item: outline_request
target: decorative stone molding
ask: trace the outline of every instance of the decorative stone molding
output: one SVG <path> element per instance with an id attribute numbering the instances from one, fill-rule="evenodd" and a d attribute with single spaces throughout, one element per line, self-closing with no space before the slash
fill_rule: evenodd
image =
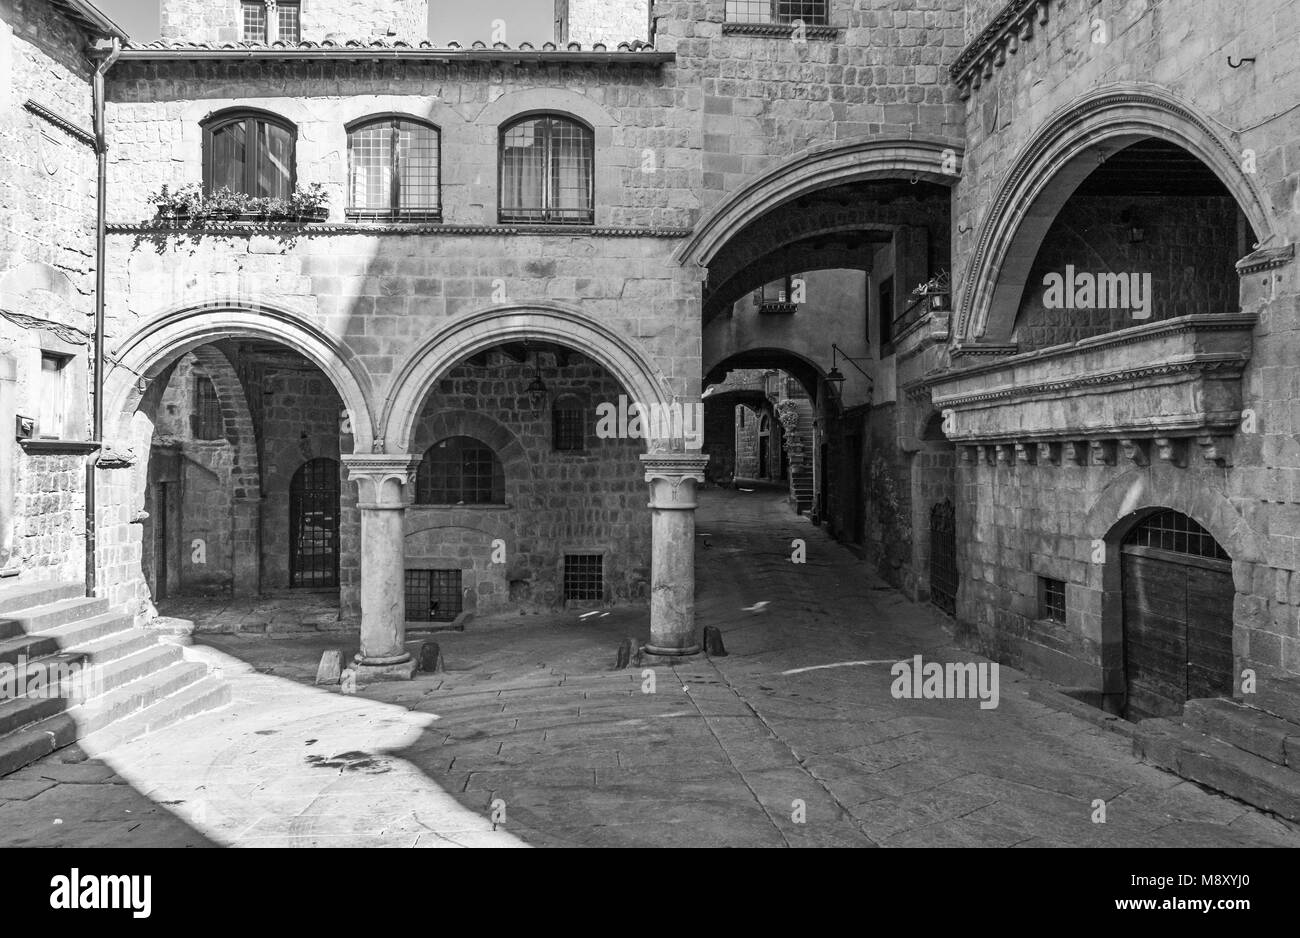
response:
<path id="1" fill-rule="evenodd" d="M 134 448 L 117 444 L 105 443 L 95 464 L 97 469 L 113 469 L 128 468 L 135 465 L 138 458 Z"/>
<path id="2" fill-rule="evenodd" d="M 1210 435 L 1206 434 L 1195 438 L 1203 459 L 1208 462 L 1223 467 L 1230 467 L 1232 463 L 1232 437 L 1225 435 Z"/>
<path id="3" fill-rule="evenodd" d="M 1041 441 L 1037 443 L 1038 449 L 1038 463 L 1041 465 L 1058 465 L 1061 459 L 1060 454 L 1060 444 Z"/>
<path id="4" fill-rule="evenodd" d="M 1186 457 L 1187 441 L 1179 438 L 1158 437 L 1154 439 L 1155 453 L 1156 457 L 1162 461 L 1178 467 L 1185 467 L 1187 463 Z"/>
<path id="5" fill-rule="evenodd" d="M 1089 446 L 1092 462 L 1097 465 L 1115 465 L 1117 461 L 1116 446 L 1115 441 L 1107 440 L 1091 440 Z"/>
<path id="6" fill-rule="evenodd" d="M 405 509 L 410 484 L 414 481 L 415 472 L 421 460 L 420 456 L 373 453 L 342 455 L 342 460 L 348 471 L 348 478 L 359 485 L 358 507 L 362 509 Z"/>
<path id="7" fill-rule="evenodd" d="M 1260 248 L 1238 261 L 1235 266 L 1239 275 L 1246 275 L 1266 270 L 1283 267 L 1290 263 L 1295 257 L 1295 244 L 1291 243 L 1280 247 Z"/>
<path id="8" fill-rule="evenodd" d="M 1117 443 L 1125 458 L 1137 466 L 1142 467 L 1150 464 L 1150 459 L 1148 453 L 1148 442 L 1126 438 L 1120 438 Z"/>
<path id="9" fill-rule="evenodd" d="M 709 458 L 708 454 L 644 454 L 640 456 L 645 468 L 645 481 L 649 484 L 650 494 L 649 507 L 660 509 L 693 509 L 697 506 L 695 485 L 704 483 L 704 468 Z"/>
<path id="10" fill-rule="evenodd" d="M 792 39 L 794 32 L 793 24 L 771 23 L 740 23 L 728 22 L 722 24 L 722 35 L 731 35 L 770 38 Z M 804 25 L 803 36 L 808 39 L 825 40 L 838 40 L 843 30 L 834 26 Z"/>
<path id="11" fill-rule="evenodd" d="M 1076 441 L 1061 443 L 1061 461 L 1062 465 L 1077 466 L 1086 465 L 1087 457 L 1087 444 Z"/>
<path id="12" fill-rule="evenodd" d="M 185 224 L 116 223 L 106 226 L 109 234 L 126 234 L 192 237 L 197 234 L 224 236 L 254 235 L 271 233 L 292 234 L 300 237 L 369 235 L 378 237 L 422 235 L 455 236 L 548 236 L 681 239 L 690 235 L 692 229 L 676 228 L 601 227 L 586 225 L 521 225 L 517 226 L 387 222 L 365 223 L 288 222 L 255 220 L 243 221 L 236 220 L 224 221 L 206 220 L 201 223 Z"/>
<path id="13" fill-rule="evenodd" d="M 980 87 L 985 79 L 990 78 L 995 67 L 1000 68 L 1006 63 L 1008 55 L 1015 55 L 1023 42 L 1033 39 L 1035 22 L 1042 27 L 1049 21 L 1050 0 L 1011 0 L 962 52 L 949 70 L 950 78 L 957 84 L 961 98 L 966 101 L 971 95 L 971 91 Z"/>
<path id="14" fill-rule="evenodd" d="M 1033 465 L 1037 462 L 1037 458 L 1038 448 L 1032 444 L 1020 443 L 1014 443 L 1015 454 L 1017 463 Z"/>
<path id="15" fill-rule="evenodd" d="M 91 132 L 82 128 L 70 120 L 47 108 L 33 100 L 29 100 L 24 103 L 24 108 L 31 113 L 50 124 L 84 145 L 94 149 L 95 143 L 95 137 Z"/>

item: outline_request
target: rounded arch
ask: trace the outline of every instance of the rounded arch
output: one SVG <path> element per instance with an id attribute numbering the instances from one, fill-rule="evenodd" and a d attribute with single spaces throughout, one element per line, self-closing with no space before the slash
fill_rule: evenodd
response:
<path id="1" fill-rule="evenodd" d="M 262 489 L 262 476 L 251 410 L 243 387 L 233 365 L 224 351 L 213 345 L 202 345 L 193 349 L 191 353 L 207 378 L 212 382 L 222 414 L 224 436 L 234 449 L 234 461 L 232 480 L 236 491 L 242 491 L 245 498 L 256 498 Z"/>
<path id="2" fill-rule="evenodd" d="M 513 431 L 489 415 L 474 411 L 457 408 L 437 411 L 418 421 L 418 429 L 412 440 L 413 451 L 422 456 L 433 446 L 442 440 L 457 436 L 468 436 L 481 442 L 492 450 L 504 468 L 507 488 L 520 484 L 530 485 L 533 479 L 532 464 L 526 448 Z"/>
<path id="3" fill-rule="evenodd" d="M 734 369 L 781 369 L 800 382 L 811 399 L 816 400 L 821 380 L 826 376 L 820 364 L 800 353 L 786 348 L 774 347 L 756 347 L 731 352 L 717 361 L 704 363 L 706 384 L 718 384 L 724 380 L 727 372 Z"/>
<path id="4" fill-rule="evenodd" d="M 509 305 L 488 308 L 447 324 L 411 353 L 395 374 L 380 414 L 381 437 L 390 452 L 408 452 L 415 424 L 436 381 L 459 361 L 499 344 L 526 340 L 550 341 L 576 349 L 603 367 L 616 379 L 633 400 L 653 406 L 671 404 L 675 398 L 664 375 L 637 341 L 584 313 L 554 305 L 515 306 Z"/>
<path id="5" fill-rule="evenodd" d="M 585 94 L 562 88 L 529 88 L 506 93 L 483 107 L 472 122 L 480 126 L 490 126 L 499 130 L 515 120 L 542 113 L 577 119 L 592 129 L 617 126 L 618 122 L 608 111 Z"/>
<path id="6" fill-rule="evenodd" d="M 1238 164 L 1236 155 L 1193 109 L 1154 86 L 1097 89 L 1058 109 L 1015 158 L 981 224 L 962 283 L 955 336 L 959 342 L 984 341 L 994 343 L 1010 341 L 1015 314 L 1038 249 L 1063 205 L 1098 164 L 1093 159 L 1152 137 L 1178 145 L 1203 162 L 1219 178 L 1245 214 L 1261 243 L 1273 233 L 1270 215 L 1260 194 Z"/>
<path id="7" fill-rule="evenodd" d="M 344 124 L 344 129 L 348 134 L 373 124 L 388 121 L 405 121 L 418 124 L 441 133 L 441 127 L 432 119 L 407 112 L 397 111 L 380 111 L 359 116 L 350 120 Z"/>
<path id="8" fill-rule="evenodd" d="M 129 437 L 129 426 L 143 393 L 140 385 L 152 381 L 183 353 L 225 338 L 254 338 L 277 342 L 295 350 L 314 363 L 330 379 L 347 408 L 356 452 L 370 452 L 375 439 L 368 375 L 358 362 L 331 336 L 287 311 L 263 305 L 252 308 L 219 305 L 178 310 L 149 321 L 110 350 L 104 388 L 105 412 L 109 420 L 117 420 L 117 431 L 124 438 Z"/>
<path id="9" fill-rule="evenodd" d="M 952 186 L 960 176 L 963 147 L 960 139 L 934 136 L 921 136 L 908 139 L 871 139 L 827 144 L 811 148 L 762 175 L 719 204 L 696 226 L 695 233 L 679 249 L 676 256 L 680 263 L 707 267 L 718 252 L 745 227 L 773 208 L 813 191 L 835 185 L 884 178 L 911 178 Z"/>
<path id="10" fill-rule="evenodd" d="M 1233 559 L 1234 564 L 1258 562 L 1264 556 L 1259 537 L 1224 494 L 1213 489 L 1187 470 L 1165 465 L 1153 465 L 1123 473 L 1105 488 L 1088 511 L 1084 530 L 1105 541 L 1108 558 L 1115 553 L 1133 527 L 1157 510 L 1171 509 L 1187 516 L 1205 528 Z"/>
<path id="11" fill-rule="evenodd" d="M 212 130 L 222 125 L 246 118 L 255 118 L 276 124 L 297 135 L 297 125 L 293 120 L 279 113 L 264 108 L 238 105 L 209 112 L 200 121 L 200 126 L 207 130 Z"/>

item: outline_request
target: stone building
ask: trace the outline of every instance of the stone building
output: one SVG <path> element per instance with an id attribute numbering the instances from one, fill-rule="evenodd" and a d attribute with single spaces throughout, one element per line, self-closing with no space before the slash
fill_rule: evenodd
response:
<path id="1" fill-rule="evenodd" d="M 771 427 L 777 398 L 743 385 L 746 372 L 782 373 L 806 410 L 811 492 L 795 501 L 916 602 L 933 604 L 978 649 L 1133 718 L 1177 712 L 1188 698 L 1232 695 L 1246 669 L 1288 701 L 1300 664 L 1300 467 L 1293 363 L 1300 321 L 1293 244 L 1300 221 L 1300 111 L 1294 110 L 1300 7 L 1283 0 L 1230 9 L 1207 0 L 930 0 L 810 0 L 796 5 L 752 0 L 559 0 L 554 43 L 429 43 L 424 2 L 163 2 L 163 38 L 100 56 L 106 75 L 107 242 L 101 257 L 88 235 L 90 72 L 82 38 L 115 38 L 84 3 L 1 0 L 7 121 L 0 140 L 28 175 L 5 190 L 4 302 L 15 382 L 0 376 L 0 410 L 31 415 L 37 401 L 21 389 L 51 361 L 69 363 L 65 443 L 103 444 L 97 457 L 32 441 L 9 456 L 5 562 L 24 579 L 82 581 L 85 465 L 94 465 L 94 594 L 145 623 L 169 590 L 338 590 L 342 621 L 359 623 L 365 673 L 410 673 L 402 639 L 407 624 L 509 610 L 603 603 L 647 603 L 655 652 L 694 652 L 692 512 L 696 482 L 742 474 L 738 406 Z M 105 303 L 103 392 L 85 355 L 94 298 Z M 686 417 L 652 439 L 631 431 L 630 406 Z M 69 162 L 68 184 L 49 181 L 50 139 Z M 78 409 L 105 412 L 100 441 Z M 29 45 L 62 67 L 34 69 Z"/>

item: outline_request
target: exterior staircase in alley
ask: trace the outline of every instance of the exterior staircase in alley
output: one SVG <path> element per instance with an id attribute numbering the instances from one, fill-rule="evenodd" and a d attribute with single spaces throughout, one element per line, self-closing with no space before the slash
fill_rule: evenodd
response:
<path id="1" fill-rule="evenodd" d="M 814 425 L 815 413 L 810 400 L 804 399 L 791 399 L 797 412 L 796 436 L 800 444 L 797 453 L 790 449 L 789 473 L 790 497 L 797 513 L 803 514 L 813 507 L 815 494 L 814 483 Z"/>
<path id="2" fill-rule="evenodd" d="M 1300 823 L 1300 680 L 1258 668 L 1258 693 L 1237 699 L 1221 698 L 1188 700 L 1180 717 L 1148 719 L 1136 724 L 1133 752 L 1144 761 L 1293 822 Z"/>
<path id="3" fill-rule="evenodd" d="M 206 665 L 185 660 L 180 646 L 162 643 L 156 634 L 134 626 L 132 615 L 111 611 L 107 599 L 86 598 L 79 584 L 44 583 L 0 588 L 0 757 L 0 777 L 79 740 L 103 747 L 128 741 L 198 713 L 219 707 L 230 701 L 230 685 L 209 674 Z M 61 693 L 52 693 L 35 683 L 36 675 L 55 676 L 64 676 Z M 73 689 L 80 691 L 74 698 L 66 696 Z"/>

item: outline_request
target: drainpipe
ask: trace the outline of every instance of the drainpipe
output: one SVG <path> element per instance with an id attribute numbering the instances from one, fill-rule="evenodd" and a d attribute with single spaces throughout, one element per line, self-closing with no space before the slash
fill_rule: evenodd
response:
<path id="1" fill-rule="evenodd" d="M 95 69 L 92 86 L 95 145 L 97 160 L 96 232 L 95 259 L 96 270 L 92 400 L 93 410 L 92 440 L 100 444 L 100 449 L 87 455 L 85 486 L 85 590 L 88 597 L 96 596 L 97 578 L 96 467 L 102 449 L 104 417 L 103 411 L 105 322 L 106 251 L 107 151 L 105 120 L 105 76 L 122 52 L 121 38 L 113 37 L 106 54 Z"/>

